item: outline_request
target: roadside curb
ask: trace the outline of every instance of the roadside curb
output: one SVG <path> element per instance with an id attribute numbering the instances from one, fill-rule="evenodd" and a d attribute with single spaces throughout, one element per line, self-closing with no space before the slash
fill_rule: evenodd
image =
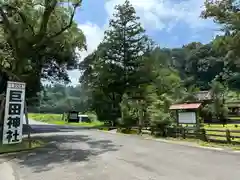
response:
<path id="1" fill-rule="evenodd" d="M 196 144 L 179 141 L 175 141 L 177 142 L 170 140 L 160 139 L 148 138 L 144 138 L 144 139 L 156 141 L 168 143 L 181 145 L 191 147 L 206 149 L 220 151 L 224 151 L 224 148 L 218 147 L 211 147 L 198 145 L 196 142 Z"/>
<path id="2" fill-rule="evenodd" d="M 202 149 L 218 151 L 237 154 L 239 153 L 240 155 L 240 151 L 236 150 L 227 150 L 223 148 L 219 147 L 213 147 L 203 146 L 196 144 L 185 142 L 179 141 L 175 141 L 164 139 L 160 139 L 149 137 L 138 136 L 138 137 L 142 137 L 142 139 L 147 140 L 162 142 L 171 144 L 175 144 L 185 146 L 196 148 L 200 148 Z M 116 134 L 124 136 L 134 136 L 130 134 L 125 134 L 116 132 L 112 132 L 101 130 L 97 130 L 99 131 L 111 134 Z"/>
<path id="3" fill-rule="evenodd" d="M 29 147 L 21 149 L 20 149 L 9 151 L 0 152 L 0 157 L 5 157 L 16 154 L 24 152 L 28 152 L 32 151 L 36 149 L 44 148 L 46 144 L 45 142 L 38 144 L 38 146 L 33 147 L 29 148 Z"/>
<path id="4" fill-rule="evenodd" d="M 0 157 L 5 155 L 6 154 L 10 154 L 8 155 L 22 152 L 26 152 L 37 149 L 37 148 L 41 148 L 41 146 L 37 147 L 24 149 L 20 149 L 15 151 L 12 151 L 0 152 Z"/>

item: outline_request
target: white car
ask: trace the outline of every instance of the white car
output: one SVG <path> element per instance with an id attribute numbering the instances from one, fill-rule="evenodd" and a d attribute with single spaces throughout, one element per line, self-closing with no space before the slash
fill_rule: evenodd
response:
<path id="1" fill-rule="evenodd" d="M 90 122 L 90 120 L 88 116 L 89 115 L 78 115 L 79 119 L 79 122 Z"/>

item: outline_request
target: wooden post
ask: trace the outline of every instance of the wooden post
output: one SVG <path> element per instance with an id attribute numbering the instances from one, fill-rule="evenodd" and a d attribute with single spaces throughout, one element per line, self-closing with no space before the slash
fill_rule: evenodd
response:
<path id="1" fill-rule="evenodd" d="M 175 131 L 176 139 L 178 137 L 178 133 L 179 121 L 179 110 L 176 110 L 177 124 Z"/>
<path id="2" fill-rule="evenodd" d="M 228 143 L 231 143 L 231 137 L 230 130 L 228 129 L 226 129 L 226 139 Z"/>
<path id="3" fill-rule="evenodd" d="M 0 138 L 0 143 L 2 143 L 3 132 L 4 120 L 4 115 L 5 105 L 6 97 L 5 99 L 5 94 L 1 94 L 0 97 L 1 102 L 0 109 L 0 134 L 1 132 L 0 136 L 1 140 Z"/>
<path id="4" fill-rule="evenodd" d="M 204 141 L 208 141 L 206 133 L 206 130 L 203 128 L 198 131 L 200 135 L 200 139 Z"/>
<path id="5" fill-rule="evenodd" d="M 29 148 L 33 147 L 32 146 L 31 137 L 31 128 L 29 124 L 28 113 L 27 108 L 27 104 L 25 100 L 25 105 L 24 112 L 26 120 L 26 122 L 28 129 L 28 134 Z"/>
<path id="6" fill-rule="evenodd" d="M 196 110 L 195 113 L 196 123 L 198 132 L 200 129 L 200 122 L 198 118 L 198 110 Z"/>
<path id="7" fill-rule="evenodd" d="M 186 139 L 186 130 L 183 126 L 182 131 L 182 135 L 183 139 Z"/>
<path id="8" fill-rule="evenodd" d="M 176 122 L 178 128 L 179 124 L 179 110 L 176 110 L 176 116 L 177 124 Z"/>

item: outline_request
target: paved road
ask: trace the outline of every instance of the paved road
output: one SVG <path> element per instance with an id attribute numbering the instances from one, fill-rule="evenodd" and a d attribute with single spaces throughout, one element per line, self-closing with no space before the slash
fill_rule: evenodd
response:
<path id="1" fill-rule="evenodd" d="M 119 135 L 106 133 L 93 130 L 69 130 L 69 132 L 58 132 L 41 134 L 41 137 L 49 142 L 48 147 L 29 153 L 24 153 L 10 158 L 15 158 L 11 161 L 15 171 L 16 177 L 21 180 L 102 180 L 100 179 L 109 180 L 224 180 L 228 179 L 235 180 L 240 180 L 240 155 L 223 152 L 190 147 L 153 141 L 149 140 L 145 140 L 140 137 Z"/>
<path id="2" fill-rule="evenodd" d="M 38 134 L 36 133 L 41 133 L 58 132 L 67 132 L 76 130 L 89 129 L 88 127 L 71 126 L 69 125 L 60 125 L 48 124 L 44 122 L 36 121 L 32 119 L 29 119 L 29 123 L 31 127 L 31 133 Z M 24 134 L 27 134 L 28 130 L 27 125 L 24 129 Z M 25 124 L 26 124 L 25 120 L 24 123 Z"/>

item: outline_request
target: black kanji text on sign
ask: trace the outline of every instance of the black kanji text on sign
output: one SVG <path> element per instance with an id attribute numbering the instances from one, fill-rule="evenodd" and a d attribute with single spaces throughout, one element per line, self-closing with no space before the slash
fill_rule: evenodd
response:
<path id="1" fill-rule="evenodd" d="M 20 121 L 20 117 L 9 117 L 8 120 L 7 124 L 9 129 L 13 127 L 16 128 L 20 126 L 21 122 Z"/>
<path id="2" fill-rule="evenodd" d="M 11 115 L 20 115 L 21 113 L 21 104 L 9 103 L 9 110 L 8 114 Z"/>
<path id="3" fill-rule="evenodd" d="M 8 143 L 12 141 L 13 142 L 18 142 L 19 141 L 18 136 L 19 134 L 17 130 L 14 130 L 14 133 L 12 130 L 8 130 L 6 133 L 7 135 Z M 13 141 L 12 139 L 13 137 Z"/>
<path id="4" fill-rule="evenodd" d="M 9 101 L 12 102 L 21 102 L 22 100 L 21 101 L 22 91 L 14 90 L 10 90 L 9 95 L 10 93 L 9 97 Z"/>

